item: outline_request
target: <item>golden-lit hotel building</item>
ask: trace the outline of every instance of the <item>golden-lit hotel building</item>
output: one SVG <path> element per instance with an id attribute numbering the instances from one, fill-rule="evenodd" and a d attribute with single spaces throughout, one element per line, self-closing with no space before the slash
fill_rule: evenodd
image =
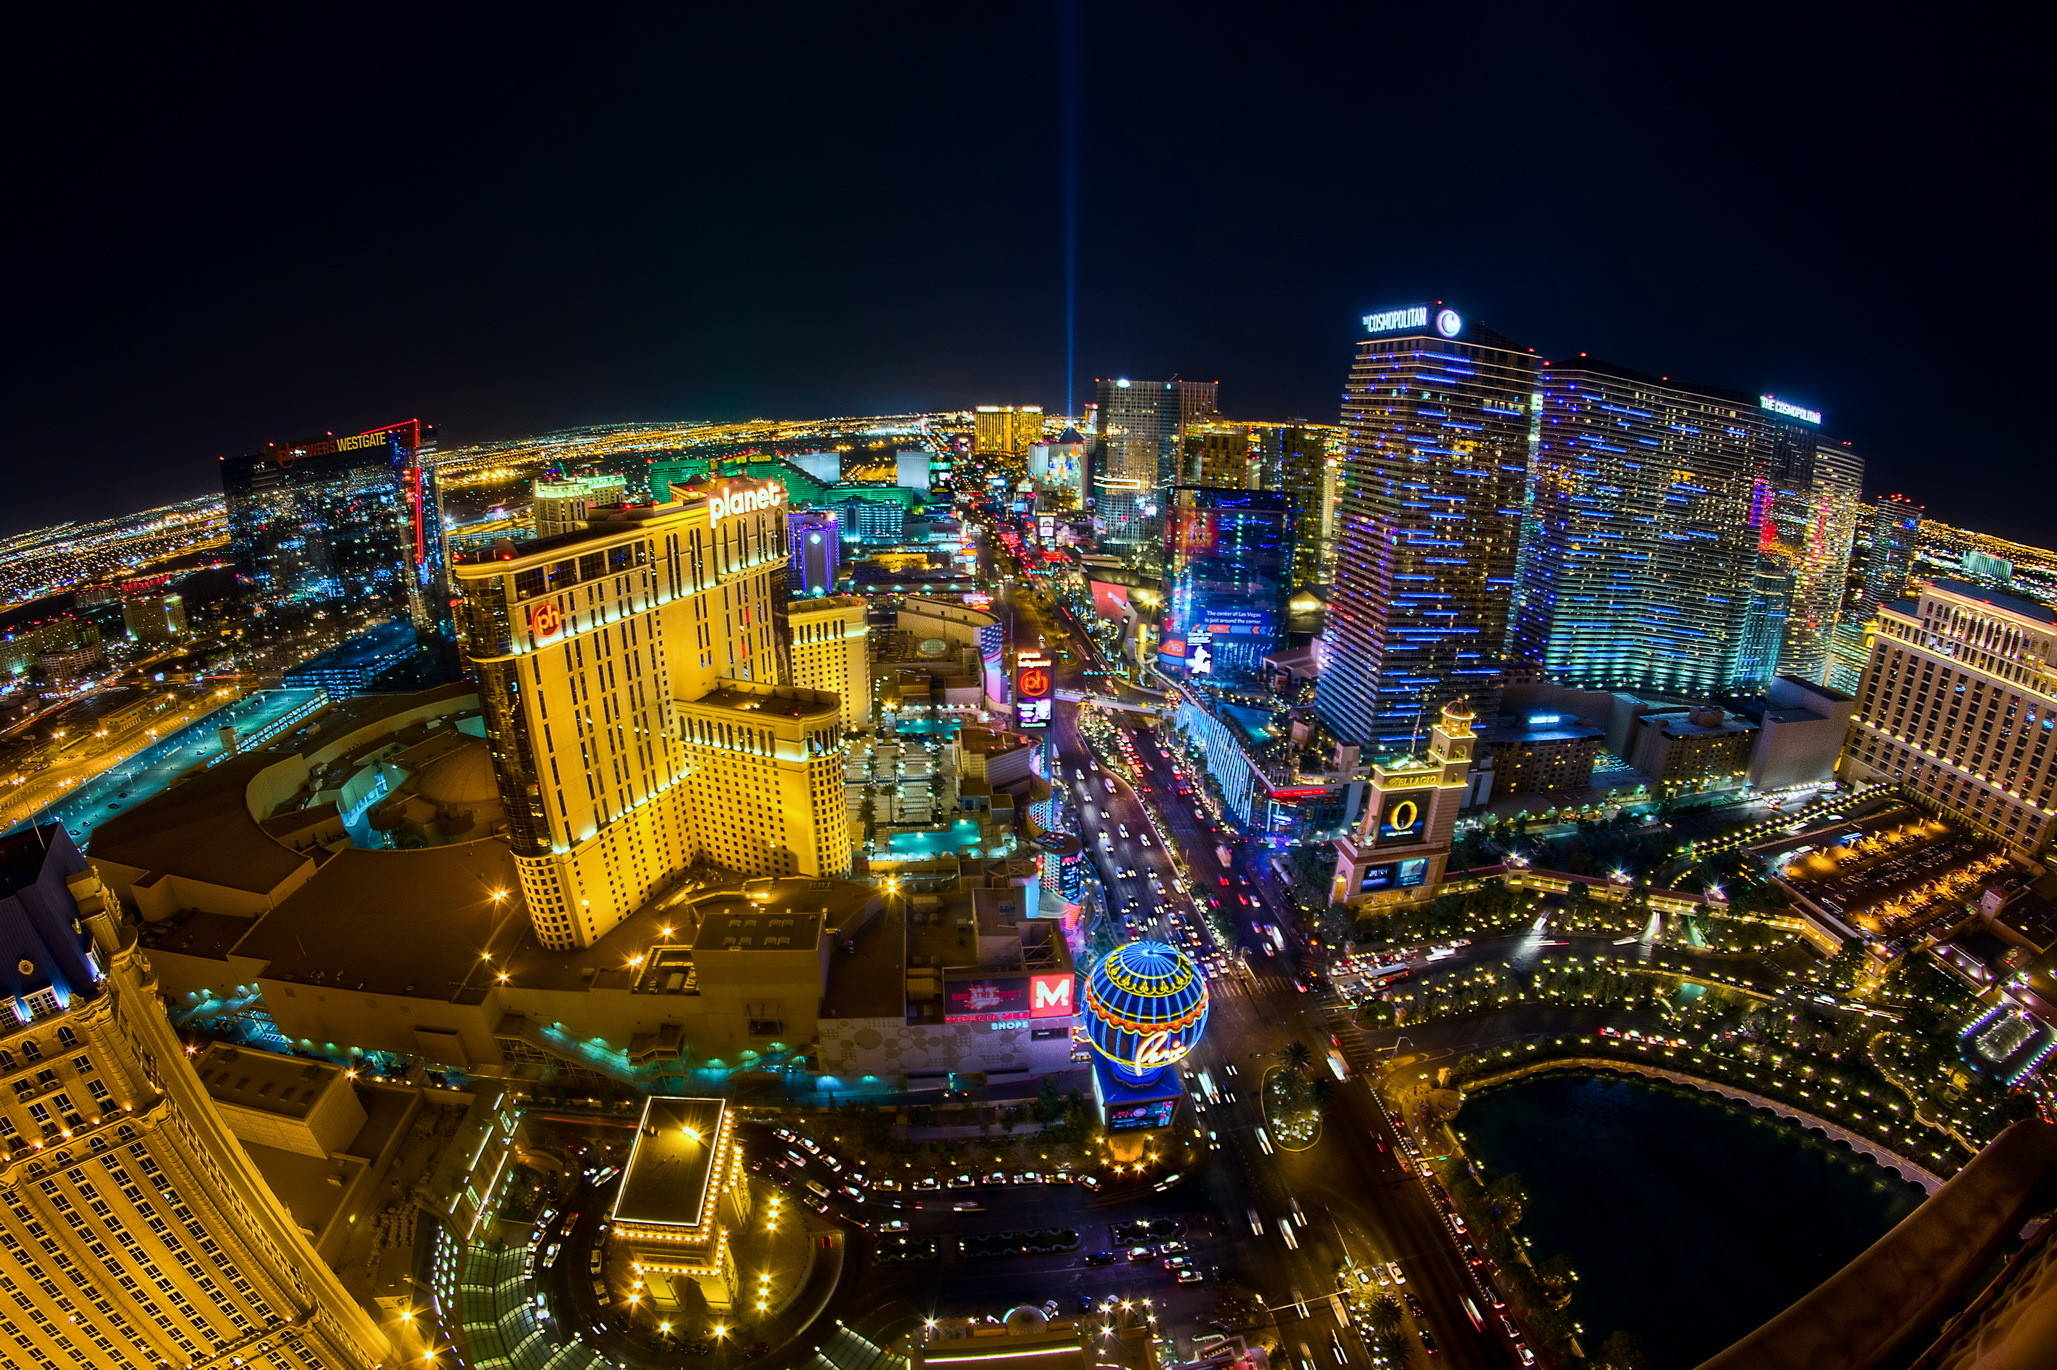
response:
<path id="1" fill-rule="evenodd" d="M 595 509 L 582 530 L 522 544 L 508 543 L 457 569 L 463 646 L 479 693 L 526 904 L 540 942 L 557 950 L 589 946 L 700 859 L 728 865 L 739 850 L 759 854 L 742 874 L 835 875 L 848 869 L 847 839 L 838 857 L 826 860 L 809 810 L 729 805 L 734 795 L 687 782 L 729 748 L 761 769 L 793 769 L 811 794 L 813 773 L 839 761 L 842 744 L 833 704 L 826 727 L 771 722 L 759 696 L 724 686 L 784 686 L 787 529 L 784 488 L 776 482 L 719 482 L 680 502 Z M 746 813 L 761 827 L 736 841 L 728 829 Z M 842 798 L 837 790 L 831 831 L 842 833 Z M 735 709 L 707 702 L 719 692 Z"/>
<path id="2" fill-rule="evenodd" d="M 980 405 L 974 412 L 974 455 L 998 454 L 1019 457 L 1025 456 L 1029 445 L 1040 440 L 1043 434 L 1044 412 L 1040 406 L 1014 406 Z"/>
<path id="3" fill-rule="evenodd" d="M 0 1075 L 9 1087 L 0 1093 L 0 1365 L 126 1370 L 170 1366 L 244 1367 L 251 1370 L 351 1370 L 392 1364 L 387 1338 L 320 1259 L 215 1108 L 160 1005 L 158 978 L 108 895 L 61 828 L 27 832 L 0 844 Z"/>
<path id="4" fill-rule="evenodd" d="M 869 729 L 874 698 L 869 663 L 869 631 L 866 601 L 853 595 L 794 600 L 788 612 L 792 684 L 836 694 L 840 699 L 842 727 L 848 732 Z"/>
<path id="5" fill-rule="evenodd" d="M 843 794 L 844 745 L 839 698 L 824 691 L 726 681 L 704 696 L 676 704 L 677 720 L 687 762 L 682 787 L 687 824 L 698 853 L 731 871 L 765 875 L 839 877 L 849 873 L 853 852 Z"/>
<path id="6" fill-rule="evenodd" d="M 2024 856 L 2037 857 L 2057 835 L 2057 610 L 1958 580 L 1925 584 L 1914 601 L 1887 604 L 1879 609 L 1839 774 L 1852 784 L 1895 782 L 1919 802 Z"/>

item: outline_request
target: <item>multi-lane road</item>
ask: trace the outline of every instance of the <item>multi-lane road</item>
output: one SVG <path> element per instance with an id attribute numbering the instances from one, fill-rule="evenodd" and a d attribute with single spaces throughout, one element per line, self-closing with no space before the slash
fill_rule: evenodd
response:
<path id="1" fill-rule="evenodd" d="M 1293 906 L 1239 851 L 1225 867 L 1216 853 L 1225 840 L 1182 786 L 1172 761 L 1139 715 L 1102 710 L 1119 737 L 1115 756 L 1097 755 L 1081 728 L 1080 712 L 1094 705 L 1058 703 L 1052 733 L 1052 782 L 1071 787 L 1084 845 L 1103 876 L 1109 916 L 1134 918 L 1123 930 L 1180 942 L 1197 934 L 1218 972 L 1210 977 L 1211 1016 L 1205 1037 L 1183 1067 L 1214 1090 L 1195 1089 L 1201 1163 L 1183 1181 L 1226 1228 L 1227 1265 L 1261 1294 L 1278 1319 L 1283 1343 L 1308 1369 L 1373 1361 L 1331 1294 L 1373 1261 L 1398 1261 L 1426 1316 L 1409 1322 L 1417 1361 L 1426 1355 L 1418 1336 L 1425 1325 L 1437 1347 L 1436 1361 L 1460 1367 L 1518 1365 L 1514 1343 L 1501 1331 L 1484 1275 L 1470 1266 L 1456 1233 L 1367 1081 L 1353 1071 L 1333 1089 L 1318 1140 L 1301 1152 L 1283 1149 L 1264 1123 L 1260 1082 L 1294 1040 L 1325 1063 L 1343 1015 L 1327 995 L 1303 989 Z M 1016 644 L 1059 651 L 1059 687 L 1092 692 L 1106 681 L 1092 646 L 1059 608 L 1022 592 L 1001 552 L 1000 585 Z M 1190 886 L 1183 893 L 1166 841 L 1176 848 Z M 1234 945 L 1215 945 L 1224 932 Z"/>

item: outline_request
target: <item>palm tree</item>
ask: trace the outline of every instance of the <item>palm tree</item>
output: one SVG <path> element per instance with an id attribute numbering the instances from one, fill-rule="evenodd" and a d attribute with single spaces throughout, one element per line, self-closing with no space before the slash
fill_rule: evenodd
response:
<path id="1" fill-rule="evenodd" d="M 1369 1306 L 1367 1316 L 1374 1330 L 1382 1334 L 1397 1333 L 1401 1326 L 1405 1310 L 1399 1300 L 1389 1292 L 1380 1294 Z"/>
<path id="2" fill-rule="evenodd" d="M 1305 1072 L 1313 1063 L 1313 1053 L 1305 1043 L 1297 1039 L 1288 1043 L 1280 1054 L 1286 1065 L 1295 1072 Z"/>

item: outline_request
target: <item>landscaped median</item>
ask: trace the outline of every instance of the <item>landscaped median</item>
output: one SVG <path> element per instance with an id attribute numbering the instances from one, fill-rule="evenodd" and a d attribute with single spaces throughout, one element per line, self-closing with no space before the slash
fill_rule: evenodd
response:
<path id="1" fill-rule="evenodd" d="M 1290 1061 L 1269 1067 L 1264 1076 L 1260 1088 L 1263 1112 L 1275 1143 L 1281 1149 L 1291 1151 L 1306 1150 L 1317 1144 L 1321 1135 L 1321 1106 L 1327 1095 L 1327 1081 L 1314 1076 L 1308 1065 Z"/>

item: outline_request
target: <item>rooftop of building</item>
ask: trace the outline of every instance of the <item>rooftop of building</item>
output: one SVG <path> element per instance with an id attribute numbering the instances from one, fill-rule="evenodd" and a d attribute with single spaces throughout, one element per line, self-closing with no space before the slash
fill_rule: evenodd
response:
<path id="1" fill-rule="evenodd" d="M 453 552 L 452 563 L 461 576 L 469 570 L 475 579 L 496 574 L 516 563 L 553 554 L 639 530 L 642 524 L 664 517 L 682 514 L 705 500 L 681 501 L 662 503 L 633 502 L 601 506 L 590 510 L 588 526 L 545 537 L 503 538 L 462 555 Z"/>
<path id="2" fill-rule="evenodd" d="M 1477 736 L 1486 744 L 1507 744 L 1562 742 L 1604 739 L 1604 730 L 1588 725 L 1577 719 L 1556 719 L 1545 724 L 1514 716 L 1501 716 L 1478 727 Z"/>
<path id="3" fill-rule="evenodd" d="M 494 982 L 494 967 L 517 949 L 529 930 L 514 858 L 504 842 L 484 840 L 396 852 L 350 849 L 338 853 L 253 927 L 235 948 L 237 955 L 265 961 L 267 978 L 305 984 L 327 984 L 378 993 L 452 999 L 468 989 L 476 997 Z"/>
<path id="4" fill-rule="evenodd" d="M 1661 729 L 1665 735 L 1673 737 L 1708 737 L 1756 732 L 1758 724 L 1720 710 L 1680 709 L 1653 711 L 1643 715 L 1641 720 L 1653 723 Z"/>
<path id="5" fill-rule="evenodd" d="M 75 930 L 78 911 L 66 882 L 87 867 L 64 828 L 48 827 L 27 830 L 0 841 L 0 996 L 19 996 L 54 987 L 68 994 L 89 994 L 96 980 L 86 957 L 87 935 Z M 16 1024 L 12 1013 L 0 1018 L 0 1030 L 11 1030 Z"/>
<path id="6" fill-rule="evenodd" d="M 793 909 L 769 909 L 752 907 L 746 910 L 703 912 L 693 945 L 696 954 L 711 950 L 816 950 L 824 934 L 826 918 L 822 913 Z"/>
<path id="7" fill-rule="evenodd" d="M 1854 696 L 1824 683 L 1788 674 L 1782 674 L 1776 677 L 1775 685 L 1784 685 L 1824 699 L 1832 703 L 1854 703 Z"/>
<path id="8" fill-rule="evenodd" d="M 237 915 L 186 910 L 160 921 L 142 923 L 138 931 L 139 941 L 149 950 L 211 960 L 225 959 L 253 928 L 254 919 Z"/>
<path id="9" fill-rule="evenodd" d="M 1541 362 L 1548 374 L 1565 375 L 1582 372 L 1639 385 L 1697 397 L 1708 398 L 1754 410 L 1759 407 L 1760 396 L 1743 391 L 1713 386 L 1643 371 L 1610 361 L 1581 355 Z"/>
<path id="10" fill-rule="evenodd" d="M 1928 589 L 1979 602 L 1997 610 L 2029 621 L 2043 627 L 2057 627 L 2057 608 L 1962 580 L 1938 579 L 1928 583 Z"/>
<path id="11" fill-rule="evenodd" d="M 852 610 L 868 611 L 868 601 L 853 595 L 826 595 L 792 601 L 788 608 L 789 617 L 794 617 Z"/>
<path id="12" fill-rule="evenodd" d="M 1760 716 L 1760 723 L 1789 723 L 1822 722 L 1830 721 L 1828 716 L 1814 710 L 1798 707 L 1765 709 Z M 1847 720 L 1839 719 L 1835 721 L 1837 727 L 1846 726 Z"/>
<path id="13" fill-rule="evenodd" d="M 726 682 L 696 699 L 681 702 L 681 707 L 751 713 L 767 717 L 794 719 L 805 719 L 838 715 L 841 701 L 833 693 L 796 687 L 752 685 L 746 682 Z"/>
<path id="14" fill-rule="evenodd" d="M 339 1152 L 328 1156 L 313 1156 L 248 1141 L 241 1143 L 273 1195 L 286 1206 L 296 1224 L 313 1236 L 318 1256 L 333 1263 L 341 1257 L 340 1234 L 360 1221 L 370 1222 L 371 1207 L 383 1199 L 376 1188 L 355 1183 L 377 1158 L 390 1155 L 400 1135 L 415 1116 L 418 1096 L 408 1087 L 369 1084 L 361 1080 L 352 1087 L 365 1112 L 365 1122 Z"/>
<path id="15" fill-rule="evenodd" d="M 966 751 L 988 756 L 1002 755 L 1036 745 L 1033 740 L 1022 735 L 976 726 L 966 726 L 957 733 L 956 746 Z"/>
<path id="16" fill-rule="evenodd" d="M 820 1009 L 822 1017 L 847 1019 L 900 1017 L 906 1006 L 907 916 L 903 901 L 885 901 L 877 917 L 840 939 L 839 953 L 831 960 Z"/>
<path id="17" fill-rule="evenodd" d="M 997 626 L 1000 620 L 995 614 L 963 604 L 915 595 L 910 595 L 901 600 L 900 611 L 921 616 L 936 617 L 975 626 Z"/>
<path id="18" fill-rule="evenodd" d="M 289 733 L 258 750 L 235 756 L 182 778 L 158 794 L 98 824 L 91 839 L 94 859 L 158 875 L 167 875 L 234 890 L 271 892 L 298 873 L 311 858 L 271 838 L 251 807 L 248 792 L 253 781 L 269 767 L 293 756 L 313 756 L 386 719 L 420 709 L 449 704 L 448 714 L 476 706 L 475 689 L 466 681 L 455 681 L 423 692 L 355 696 L 329 705 Z"/>
<path id="19" fill-rule="evenodd" d="M 612 1213 L 614 1221 L 699 1228 L 709 1218 L 713 1200 L 720 1197 L 713 1187 L 720 1147 L 727 1137 L 726 1103 L 721 1099 L 658 1096 L 647 1099 L 634 1144 L 624 1171 Z"/>
<path id="20" fill-rule="evenodd" d="M 620 491 L 626 487 L 625 478 L 619 475 L 599 474 L 586 474 L 542 479 L 532 483 L 532 493 L 538 497 L 585 495 L 598 490 Z"/>
<path id="21" fill-rule="evenodd" d="M 210 1096 L 216 1101 L 289 1118 L 305 1119 L 324 1092 L 346 1078 L 343 1066 L 216 1042 L 194 1061 L 195 1069 Z"/>
<path id="22" fill-rule="evenodd" d="M 311 858 L 292 850 L 267 835 L 248 805 L 247 790 L 258 774 L 281 758 L 269 752 L 258 752 L 232 758 L 181 779 L 161 793 L 98 824 L 93 834 L 93 859 L 157 875 L 166 875 L 229 889 L 269 893 L 298 873 Z"/>

